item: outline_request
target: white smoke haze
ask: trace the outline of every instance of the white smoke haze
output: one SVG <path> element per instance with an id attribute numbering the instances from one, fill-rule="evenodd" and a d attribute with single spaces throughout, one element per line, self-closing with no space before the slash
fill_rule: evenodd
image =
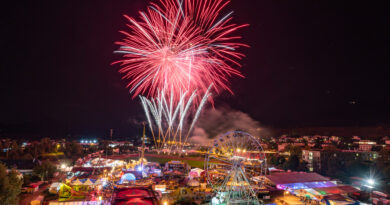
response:
<path id="1" fill-rule="evenodd" d="M 192 132 L 192 137 L 189 138 L 189 142 L 190 142 L 196 145 L 203 146 L 211 145 L 211 144 L 213 141 L 213 139 L 208 138 L 208 135 L 204 129 L 199 127 L 195 127 L 193 133 Z"/>
<path id="2" fill-rule="evenodd" d="M 266 136 L 270 134 L 269 130 L 261 126 L 260 122 L 254 120 L 251 116 L 246 113 L 236 110 L 230 108 L 226 106 L 221 108 L 213 108 L 207 109 L 203 111 L 201 116 L 197 123 L 191 138 L 190 137 L 190 142 L 197 144 L 206 145 L 212 142 L 214 138 L 229 131 L 239 130 L 247 132 L 254 136 Z"/>

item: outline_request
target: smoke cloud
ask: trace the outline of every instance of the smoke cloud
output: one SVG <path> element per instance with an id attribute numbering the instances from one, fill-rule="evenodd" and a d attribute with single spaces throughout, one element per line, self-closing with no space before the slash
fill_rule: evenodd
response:
<path id="1" fill-rule="evenodd" d="M 246 113 L 236 110 L 234 110 L 229 107 L 224 107 L 216 109 L 210 108 L 211 109 L 204 110 L 200 118 L 197 123 L 197 127 L 195 128 L 190 141 L 197 144 L 206 145 L 212 142 L 212 139 L 216 137 L 229 131 L 238 130 L 244 131 L 249 133 L 255 136 L 266 136 L 270 134 L 269 130 L 261 126 L 260 122 L 254 120 L 251 116 Z"/>

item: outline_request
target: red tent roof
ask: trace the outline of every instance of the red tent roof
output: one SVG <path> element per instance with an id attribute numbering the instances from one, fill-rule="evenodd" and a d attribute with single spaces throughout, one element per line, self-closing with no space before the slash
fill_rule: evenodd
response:
<path id="1" fill-rule="evenodd" d="M 145 199 L 141 197 L 142 198 L 132 198 L 116 202 L 115 205 L 132 205 L 136 204 L 149 205 L 154 205 L 154 203 L 152 199 Z"/>

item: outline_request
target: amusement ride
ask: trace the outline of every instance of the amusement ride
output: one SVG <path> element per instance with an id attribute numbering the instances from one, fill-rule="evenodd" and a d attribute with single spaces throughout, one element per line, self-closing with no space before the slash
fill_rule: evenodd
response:
<path id="1" fill-rule="evenodd" d="M 205 158 L 205 167 L 207 180 L 210 186 L 212 186 L 216 196 L 212 200 L 212 205 L 221 204 L 245 204 L 249 205 L 262 204 L 259 200 L 254 189 L 256 187 L 261 187 L 263 184 L 263 176 L 265 175 L 267 166 L 266 163 L 266 157 L 263 148 L 257 139 L 248 133 L 240 131 L 231 131 L 220 136 L 215 140 L 213 145 L 209 150 Z"/>

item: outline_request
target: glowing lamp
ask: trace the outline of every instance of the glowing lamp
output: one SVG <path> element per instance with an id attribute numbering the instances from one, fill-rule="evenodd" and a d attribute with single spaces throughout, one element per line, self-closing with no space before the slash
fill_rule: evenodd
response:
<path id="1" fill-rule="evenodd" d="M 375 180 L 373 179 L 368 179 L 367 182 L 369 185 L 374 185 L 375 184 Z"/>

